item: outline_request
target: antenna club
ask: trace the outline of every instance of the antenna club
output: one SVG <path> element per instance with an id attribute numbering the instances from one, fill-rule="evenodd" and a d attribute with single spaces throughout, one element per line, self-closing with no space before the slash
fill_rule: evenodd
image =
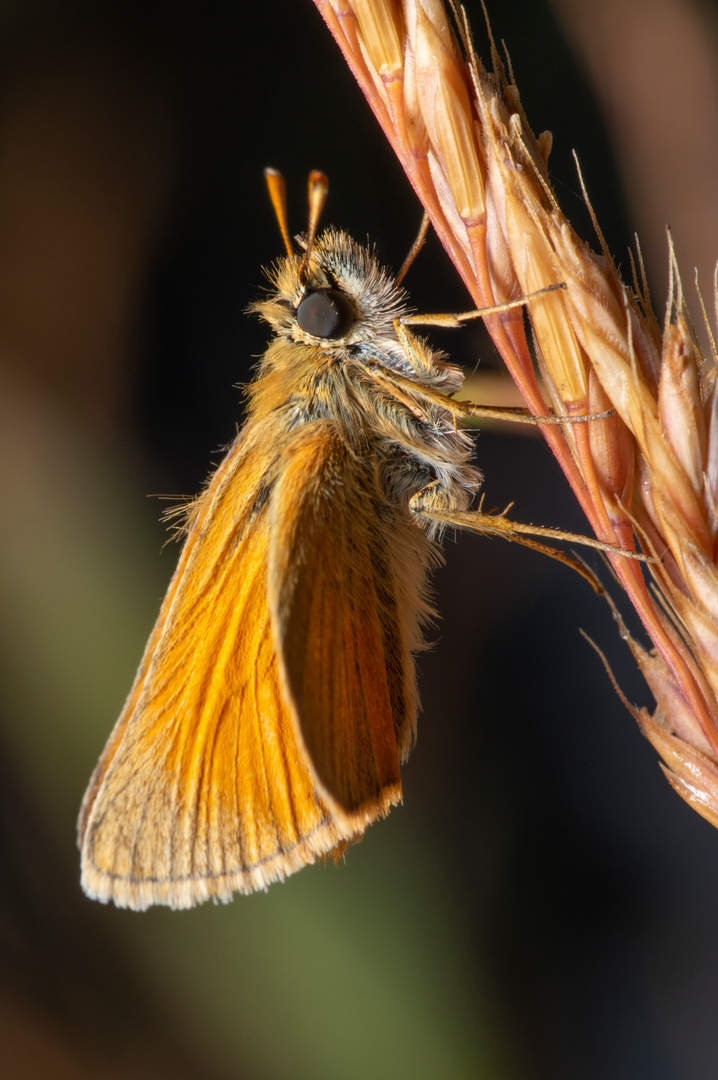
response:
<path id="1" fill-rule="evenodd" d="M 308 181 L 310 193 L 315 186 L 323 189 L 325 196 L 328 194 L 329 186 L 328 176 L 320 170 L 312 170 L 309 175 Z"/>
<path id="2" fill-rule="evenodd" d="M 318 225 L 329 191 L 329 184 L 328 179 L 324 173 L 318 170 L 312 170 L 308 179 L 308 198 L 309 208 L 307 238 L 307 243 L 299 272 L 301 279 L 305 276 L 315 238 Z"/>
<path id="3" fill-rule="evenodd" d="M 286 204 L 286 183 L 283 176 L 278 170 L 271 168 L 265 168 L 264 175 L 270 198 L 288 256 L 294 254 L 288 228 Z"/>

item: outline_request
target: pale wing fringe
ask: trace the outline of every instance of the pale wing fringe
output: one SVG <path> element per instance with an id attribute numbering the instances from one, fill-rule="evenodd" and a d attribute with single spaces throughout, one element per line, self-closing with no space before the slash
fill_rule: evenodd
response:
<path id="1" fill-rule="evenodd" d="M 601 252 L 598 256 L 578 237 L 559 207 L 547 176 L 551 134 L 532 135 L 512 78 L 490 40 L 491 72 L 474 53 L 464 11 L 455 12 L 458 40 L 441 0 L 315 0 L 478 308 L 508 301 L 561 281 L 567 287 L 531 304 L 529 312 L 538 364 L 555 412 L 570 415 L 616 409 L 616 418 L 564 429 L 541 429 L 600 540 L 632 549 L 634 525 L 646 547 L 663 561 L 651 570 L 670 620 L 654 600 L 636 561 L 611 556 L 613 568 L 656 647 L 647 654 L 622 630 L 658 702 L 654 715 L 640 713 L 641 728 L 665 761 L 670 782 L 682 797 L 709 821 L 718 826 L 718 571 L 714 554 L 718 529 L 718 402 L 714 360 L 705 360 L 696 343 L 671 249 L 672 276 L 664 328 L 660 331 L 643 285 L 622 283 L 595 221 Z M 520 312 L 488 316 L 486 325 L 530 409 L 537 415 L 548 411 L 540 394 Z"/>

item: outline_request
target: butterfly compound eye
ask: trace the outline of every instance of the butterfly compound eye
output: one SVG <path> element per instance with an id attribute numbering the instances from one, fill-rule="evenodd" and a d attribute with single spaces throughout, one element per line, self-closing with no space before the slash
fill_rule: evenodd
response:
<path id="1" fill-rule="evenodd" d="M 299 303 L 296 313 L 297 323 L 303 331 L 315 337 L 329 339 L 343 337 L 353 324 L 355 316 L 351 303 L 339 290 L 315 291 L 307 293 Z"/>

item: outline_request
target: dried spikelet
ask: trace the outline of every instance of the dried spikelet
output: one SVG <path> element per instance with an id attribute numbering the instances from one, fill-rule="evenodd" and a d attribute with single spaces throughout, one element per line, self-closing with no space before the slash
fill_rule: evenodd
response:
<path id="1" fill-rule="evenodd" d="M 453 43 L 444 26 L 444 34 L 434 24 L 422 7 L 418 5 L 413 30 L 413 56 L 419 107 L 426 127 L 435 160 L 439 163 L 446 177 L 456 210 L 463 222 L 471 224 L 485 219 L 484 178 L 480 160 L 469 95 L 457 64 Z"/>
<path id="2" fill-rule="evenodd" d="M 619 626 L 657 700 L 655 715 L 634 712 L 643 731 L 666 763 L 669 780 L 679 794 L 713 824 L 718 826 L 718 572 L 715 554 L 718 525 L 718 394 L 713 366 L 706 364 L 696 344 L 675 264 L 664 333 L 662 337 L 645 293 L 622 283 L 595 222 L 601 250 L 597 255 L 579 238 L 559 207 L 548 180 L 549 134 L 533 137 L 515 87 L 491 43 L 492 72 L 488 72 L 474 52 L 463 12 L 459 14 L 460 49 L 442 5 L 433 0 L 315 0 L 355 73 L 478 308 L 526 294 L 558 281 L 567 287 L 530 305 L 536 356 L 555 411 L 565 414 L 615 410 L 614 419 L 543 431 L 599 538 L 631 550 L 635 531 L 646 549 L 661 560 L 650 568 L 661 599 L 657 604 L 636 562 L 612 556 L 612 565 L 656 647 L 648 654 Z M 545 412 L 520 316 L 511 312 L 486 318 L 487 327 L 528 404 L 536 414 Z M 391 67 L 392 95 L 373 93 L 375 85 L 386 86 L 387 59 L 366 72 L 370 57 L 402 55 L 403 68 Z M 347 14 L 353 10 L 359 18 L 365 41 L 358 55 Z M 382 25 L 378 46 L 368 42 L 369 26 Z"/>

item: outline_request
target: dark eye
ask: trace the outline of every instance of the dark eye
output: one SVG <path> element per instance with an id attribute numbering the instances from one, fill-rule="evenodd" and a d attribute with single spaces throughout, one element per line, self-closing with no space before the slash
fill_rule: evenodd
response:
<path id="1" fill-rule="evenodd" d="M 296 313 L 297 322 L 301 329 L 313 336 L 327 339 L 344 337 L 354 322 L 354 311 L 348 299 L 338 289 L 330 291 L 314 291 L 307 293 L 299 303 Z"/>

